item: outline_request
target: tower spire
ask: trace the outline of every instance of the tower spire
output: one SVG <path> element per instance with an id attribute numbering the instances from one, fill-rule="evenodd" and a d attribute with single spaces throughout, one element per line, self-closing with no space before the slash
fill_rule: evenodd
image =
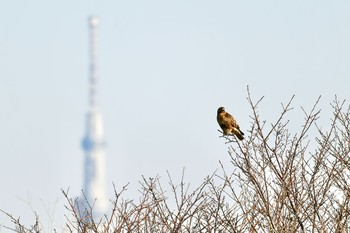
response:
<path id="1" fill-rule="evenodd" d="M 89 23 L 90 45 L 89 47 L 90 51 L 90 62 L 89 66 L 90 72 L 89 83 L 90 87 L 89 98 L 89 108 L 86 117 L 86 122 L 85 135 L 82 142 L 82 147 L 85 153 L 84 160 L 84 182 L 83 189 L 86 199 L 93 208 L 93 215 L 96 219 L 100 218 L 106 213 L 107 205 L 107 200 L 105 190 L 105 158 L 104 149 L 105 143 L 104 143 L 103 120 L 101 115 L 97 108 L 96 97 L 96 83 L 97 79 L 96 66 L 96 35 L 98 24 L 98 18 L 94 16 L 88 18 Z M 84 198 L 82 198 L 83 204 L 84 202 Z"/>
<path id="2" fill-rule="evenodd" d="M 97 79 L 96 60 L 96 38 L 98 23 L 98 18 L 94 16 L 90 16 L 89 18 L 90 36 L 89 35 L 90 41 L 90 45 L 89 43 L 90 49 L 90 87 L 89 100 L 89 104 L 91 109 L 95 109 L 96 107 L 96 83 Z"/>

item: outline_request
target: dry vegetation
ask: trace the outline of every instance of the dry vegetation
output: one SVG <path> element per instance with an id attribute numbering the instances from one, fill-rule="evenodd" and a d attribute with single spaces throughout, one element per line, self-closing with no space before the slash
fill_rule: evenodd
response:
<path id="1" fill-rule="evenodd" d="M 165 192 L 158 176 L 152 179 L 141 178 L 140 185 L 141 194 L 139 200 L 128 200 L 124 195 L 126 187 L 119 191 L 115 190 L 115 196 L 112 201 L 113 207 L 111 213 L 98 221 L 92 218 L 93 207 L 87 207 L 85 216 L 80 214 L 75 200 L 70 198 L 67 191 L 61 190 L 66 198 L 68 211 L 66 227 L 70 232 L 279 232 L 350 232 L 349 206 L 350 194 L 349 184 L 350 166 L 349 154 L 350 148 L 350 110 L 346 103 L 336 100 L 332 103 L 333 113 L 329 127 L 324 130 L 317 125 L 319 113 L 317 109 L 318 100 L 310 111 L 303 110 L 305 117 L 302 125 L 296 134 L 289 129 L 288 113 L 292 111 L 291 104 L 293 98 L 284 106 L 276 121 L 269 123 L 261 120 L 258 107 L 262 99 L 256 101 L 252 100 L 248 89 L 248 102 L 252 110 L 250 129 L 245 140 L 239 143 L 234 137 L 223 137 L 229 147 L 229 154 L 232 164 L 224 166 L 219 162 L 221 169 L 207 177 L 199 187 L 193 188 L 182 179 L 179 183 L 175 183 L 169 174 L 168 180 L 170 185 Z M 28 227 L 23 226 L 18 219 L 5 212 L 15 225 L 6 229 L 21 232 L 40 232 L 38 221 L 32 226 Z M 312 129 L 316 134 L 308 136 Z M 309 144 L 317 147 L 311 150 Z"/>

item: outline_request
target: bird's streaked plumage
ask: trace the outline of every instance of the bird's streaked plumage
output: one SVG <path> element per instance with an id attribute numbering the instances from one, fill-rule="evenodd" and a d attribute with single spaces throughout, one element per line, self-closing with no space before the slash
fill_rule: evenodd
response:
<path id="1" fill-rule="evenodd" d="M 241 131 L 239 126 L 233 116 L 226 112 L 224 107 L 219 107 L 217 111 L 217 121 L 222 130 L 224 135 L 232 135 L 232 134 L 236 135 L 239 140 L 243 140 L 244 138 L 244 133 Z"/>

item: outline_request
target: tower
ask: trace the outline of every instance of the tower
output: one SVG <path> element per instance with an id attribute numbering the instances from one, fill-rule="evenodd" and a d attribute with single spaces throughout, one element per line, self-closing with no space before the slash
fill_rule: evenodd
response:
<path id="1" fill-rule="evenodd" d="M 96 33 L 98 25 L 98 18 L 93 16 L 88 18 L 89 24 L 89 34 L 90 41 L 89 45 L 90 53 L 90 59 L 89 70 L 90 74 L 89 81 L 89 108 L 86 117 L 85 135 L 82 141 L 82 147 L 84 151 L 84 179 L 83 190 L 86 198 L 90 205 L 93 206 L 93 211 L 94 217 L 101 217 L 106 214 L 107 206 L 107 200 L 105 190 L 105 159 L 104 148 L 105 146 L 104 139 L 102 115 L 97 109 L 96 94 L 96 83 L 97 79 L 96 66 Z"/>

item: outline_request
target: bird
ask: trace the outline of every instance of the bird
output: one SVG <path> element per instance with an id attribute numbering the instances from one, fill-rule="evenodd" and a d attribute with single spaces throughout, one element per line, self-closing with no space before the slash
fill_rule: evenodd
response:
<path id="1" fill-rule="evenodd" d="M 244 133 L 241 131 L 239 126 L 233 116 L 226 112 L 224 107 L 219 107 L 217 111 L 217 121 L 222 130 L 224 135 L 232 135 L 232 134 L 236 135 L 239 140 L 243 140 L 244 138 Z"/>

